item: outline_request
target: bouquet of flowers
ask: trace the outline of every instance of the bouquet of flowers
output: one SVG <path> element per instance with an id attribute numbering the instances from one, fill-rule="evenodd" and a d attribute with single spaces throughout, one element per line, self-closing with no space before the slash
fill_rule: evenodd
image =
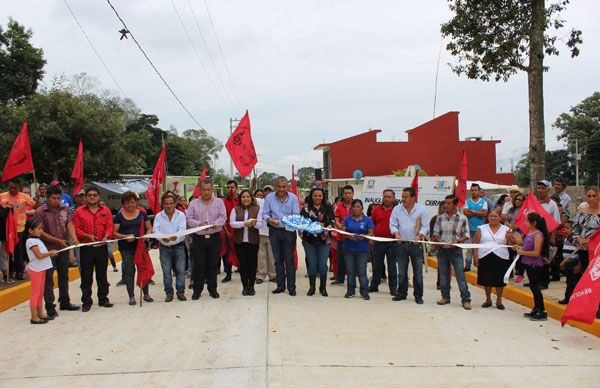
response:
<path id="1" fill-rule="evenodd" d="M 282 222 L 284 226 L 298 231 L 311 233 L 314 234 L 318 234 L 322 233 L 323 229 L 321 224 L 317 221 L 313 221 L 308 218 L 298 215 L 292 215 L 283 217 Z"/>

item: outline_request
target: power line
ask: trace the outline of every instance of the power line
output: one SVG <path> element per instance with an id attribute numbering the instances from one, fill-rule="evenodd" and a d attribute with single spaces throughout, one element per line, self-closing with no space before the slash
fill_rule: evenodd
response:
<path id="1" fill-rule="evenodd" d="M 196 57 L 207 76 L 213 88 L 227 111 L 231 114 L 233 114 L 231 109 L 226 103 L 218 89 L 209 73 L 203 60 L 202 60 L 190 35 L 177 8 L 172 0 L 170 0 L 171 4 L 181 25 L 184 30 L 189 42 L 192 47 Z M 236 107 L 229 96 L 225 90 L 225 93 L 232 107 Z"/>
<path id="2" fill-rule="evenodd" d="M 67 1 L 68 0 L 63 0 L 66 6 L 70 12 L 83 34 L 91 47 L 109 75 L 118 89 L 124 97 L 128 97 L 127 96 L 121 87 L 111 71 L 97 50 L 95 46 L 91 40 L 74 12 Z"/>
<path id="3" fill-rule="evenodd" d="M 162 75 L 157 68 L 150 59 L 126 24 L 110 1 L 111 0 L 106 0 L 109 5 L 112 9 L 117 17 L 123 25 L 123 26 L 127 31 L 129 35 L 136 44 L 139 49 L 165 85 L 170 92 L 180 105 L 193 121 L 197 124 L 200 129 L 205 129 L 187 108 L 175 93 Z"/>
<path id="4" fill-rule="evenodd" d="M 197 29 L 201 37 L 203 43 L 205 47 L 214 70 L 225 93 L 232 106 L 236 107 L 229 95 L 229 94 L 221 76 L 217 68 L 216 63 L 213 57 L 210 49 L 201 28 L 192 5 L 190 0 L 187 0 L 188 5 L 195 23 Z M 243 106 L 239 105 L 240 109 L 243 110 Z M 239 98 L 238 101 L 239 104 Z"/>
<path id="5" fill-rule="evenodd" d="M 243 106 L 240 101 L 239 96 L 237 92 L 230 73 L 228 65 L 223 52 L 222 46 L 215 27 L 207 2 L 204 0 L 204 4 L 210 21 L 211 26 L 217 42 L 218 47 L 224 63 L 227 75 L 232 87 L 234 94 L 239 105 L 243 110 Z"/>

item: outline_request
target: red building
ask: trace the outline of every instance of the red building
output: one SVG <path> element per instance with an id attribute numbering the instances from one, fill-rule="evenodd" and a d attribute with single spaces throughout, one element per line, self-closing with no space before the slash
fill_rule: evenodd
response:
<path id="1" fill-rule="evenodd" d="M 479 138 L 471 138 L 461 141 L 459 137 L 458 112 L 449 112 L 406 132 L 408 136 L 408 142 L 377 142 L 377 135 L 381 130 L 373 130 L 331 143 L 317 145 L 314 149 L 323 151 L 323 179 L 351 178 L 355 170 L 360 169 L 365 176 L 391 175 L 394 170 L 403 169 L 412 164 L 417 164 L 430 175 L 449 176 L 457 176 L 460 168 L 462 148 L 466 150 L 468 161 L 468 179 L 478 181 L 500 184 L 513 185 L 515 180 L 513 173 L 496 173 L 496 145 L 501 140 L 483 140 Z"/>

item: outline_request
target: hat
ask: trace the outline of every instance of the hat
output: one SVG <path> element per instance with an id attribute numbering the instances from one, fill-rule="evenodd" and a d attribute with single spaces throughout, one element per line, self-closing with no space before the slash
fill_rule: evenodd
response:
<path id="1" fill-rule="evenodd" d="M 59 186 L 61 184 L 58 180 L 54 180 L 50 182 L 49 186 Z"/>
<path id="2" fill-rule="evenodd" d="M 558 194 L 554 194 L 550 196 L 550 199 L 557 201 L 560 203 L 561 199 L 559 195 Z"/>
<path id="3" fill-rule="evenodd" d="M 515 192 L 521 193 L 522 192 L 520 188 L 516 185 L 511 185 L 506 188 L 506 190 L 508 193 Z"/>
<path id="4" fill-rule="evenodd" d="M 270 189 L 272 191 L 274 191 L 274 187 L 270 185 L 266 185 L 263 189 L 263 190 Z"/>
<path id="5" fill-rule="evenodd" d="M 549 182 L 551 181 L 546 180 L 542 180 L 538 182 L 537 181 L 537 185 L 543 185 L 548 188 L 549 188 L 553 185 Z"/>
<path id="6" fill-rule="evenodd" d="M 85 195 L 85 191 L 86 190 L 82 189 L 77 193 L 77 196 L 84 195 Z"/>

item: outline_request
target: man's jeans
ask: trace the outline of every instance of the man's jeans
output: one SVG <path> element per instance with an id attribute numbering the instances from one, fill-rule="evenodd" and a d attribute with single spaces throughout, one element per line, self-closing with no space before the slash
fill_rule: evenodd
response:
<path id="1" fill-rule="evenodd" d="M 380 284 L 383 273 L 384 256 L 387 258 L 388 278 L 389 291 L 396 293 L 398 287 L 397 268 L 397 244 L 394 242 L 374 242 L 372 254 L 372 262 L 373 274 L 370 286 L 372 288 L 378 288 Z"/>
<path id="2" fill-rule="evenodd" d="M 438 249 L 438 269 L 440 276 L 440 286 L 442 297 L 450 302 L 450 287 L 451 267 L 454 267 L 455 274 L 460 291 L 461 299 L 462 302 L 470 302 L 470 293 L 464 275 L 463 258 L 462 249 L 457 247 L 450 248 L 442 248 Z"/>
<path id="3" fill-rule="evenodd" d="M 408 270 L 409 258 L 411 263 L 413 272 L 413 284 L 414 290 L 413 295 L 417 298 L 423 298 L 423 277 L 422 273 L 423 265 L 423 249 L 421 244 L 406 243 L 397 246 L 398 275 L 398 280 L 399 284 L 398 291 L 398 295 L 402 297 L 407 297 L 408 287 L 408 278 L 407 274 Z"/>
<path id="4" fill-rule="evenodd" d="M 273 253 L 275 264 L 277 284 L 277 289 L 283 290 L 286 289 L 286 279 L 287 281 L 287 291 L 295 291 L 296 287 L 295 283 L 296 272 L 294 264 L 294 249 L 296 245 L 296 232 L 291 232 L 281 228 L 276 228 L 269 226 L 269 237 Z"/>
<path id="5" fill-rule="evenodd" d="M 348 294 L 354 295 L 356 286 L 356 277 L 358 274 L 360 286 L 360 295 L 363 296 L 368 295 L 368 288 L 367 265 L 369 254 L 369 252 L 365 252 L 345 251 L 344 257 L 345 255 L 346 267 L 348 272 L 347 289 Z"/>
<path id="6" fill-rule="evenodd" d="M 471 268 L 473 260 L 473 249 L 467 249 L 466 252 L 466 259 L 465 268 Z M 473 243 L 472 239 L 475 235 L 477 231 L 470 231 L 470 234 L 471 238 L 470 238 L 463 243 Z"/>
<path id="7" fill-rule="evenodd" d="M 160 259 L 163 275 L 164 290 L 166 295 L 173 295 L 172 275 L 173 267 L 175 268 L 176 274 L 176 288 L 177 294 L 184 294 L 185 290 L 185 261 L 186 263 L 184 244 L 181 243 L 173 246 L 166 246 L 161 244 L 159 248 L 160 255 Z"/>

